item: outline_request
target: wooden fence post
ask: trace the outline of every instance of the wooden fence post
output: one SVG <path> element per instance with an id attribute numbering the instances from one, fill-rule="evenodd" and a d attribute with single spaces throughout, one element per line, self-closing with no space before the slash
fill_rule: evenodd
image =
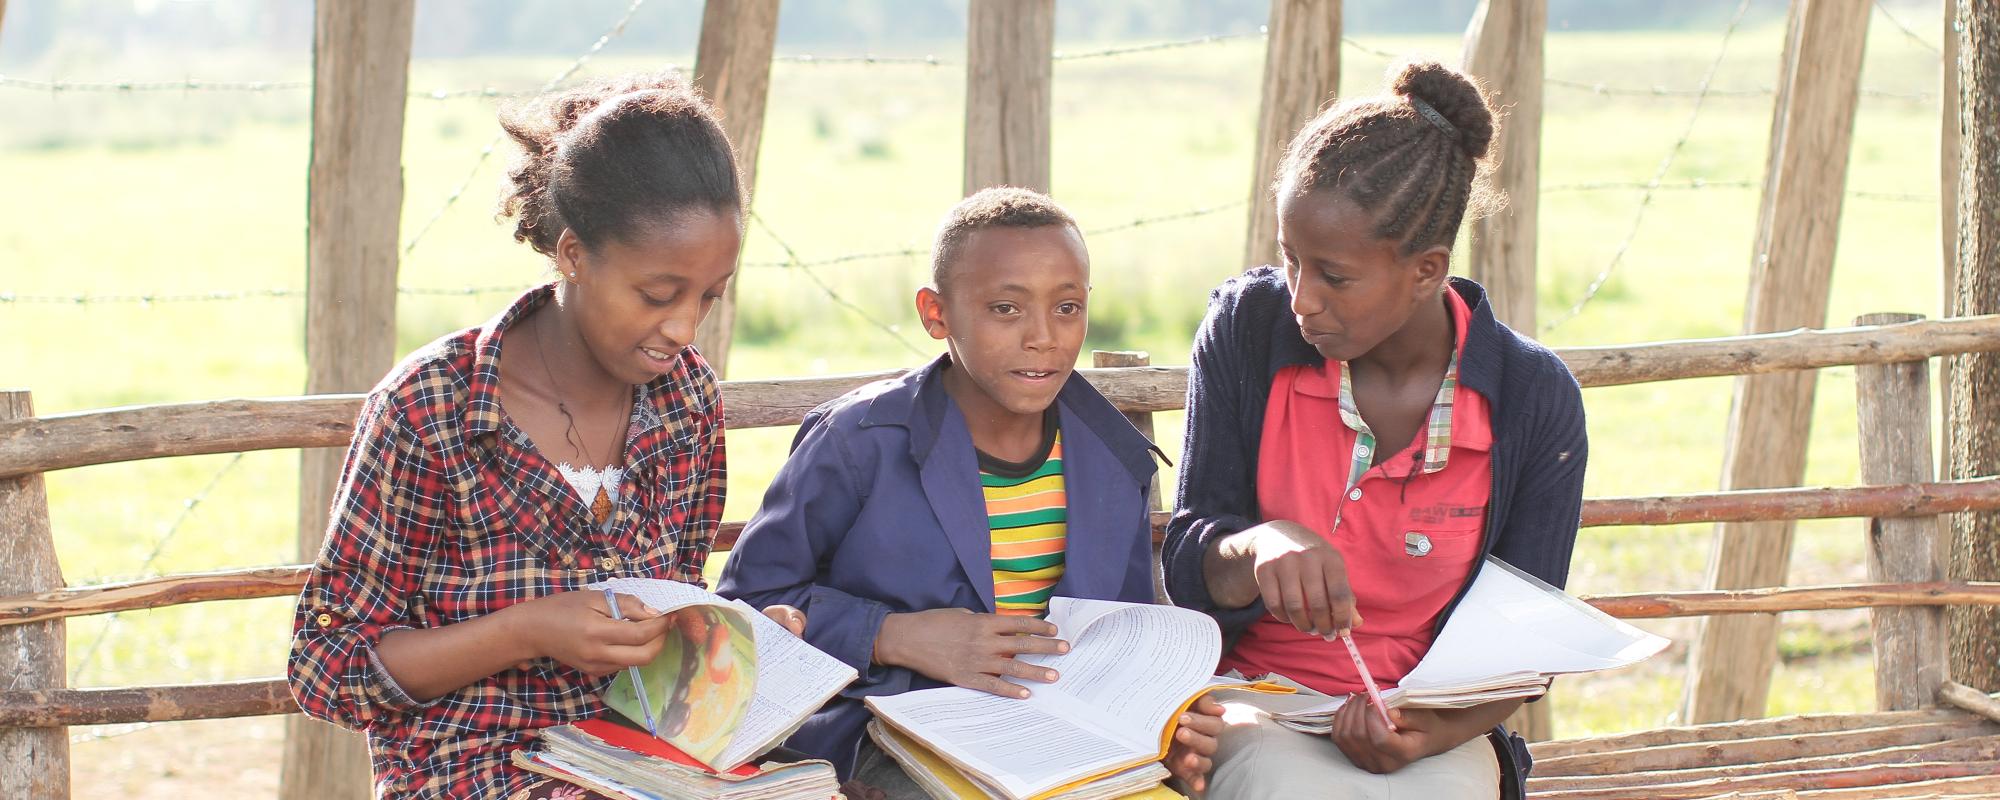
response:
<path id="1" fill-rule="evenodd" d="M 41 472 L 0 479 L 0 594 L 15 595 L 59 589 L 64 586 L 49 521 L 47 499 Z M 66 800 L 70 795 L 70 768 L 68 730 L 62 727 L 0 729 L 0 796 L 30 800 Z M 65 689 L 66 647 L 64 621 L 52 621 L 0 628 L 0 671 L 12 689 Z M 0 391 L 0 421 L 34 417 L 29 391 Z"/>
<path id="2" fill-rule="evenodd" d="M 1543 45 L 1546 23 L 1546 0 L 1481 0 L 1467 30 L 1463 62 L 1466 70 L 1483 82 L 1500 118 L 1498 138 L 1490 152 L 1498 159 L 1494 185 L 1508 195 L 1505 208 L 1473 222 L 1467 275 L 1487 288 L 1497 319 L 1529 337 L 1536 334 L 1538 190 L 1544 72 Z M 1539 709 L 1546 705 L 1538 702 L 1524 708 Z"/>
<path id="3" fill-rule="evenodd" d="M 365 391 L 378 381 L 394 363 L 396 288 L 403 187 L 400 161 L 414 10 L 411 0 L 358 3 L 321 0 L 315 4 L 313 119 L 309 188 L 306 336 L 307 394 Z M 296 715 L 287 720 L 286 750 L 280 780 L 280 796 L 286 800 L 314 798 L 363 798 L 371 796 L 371 772 L 364 736 Z M 303 561 L 314 561 L 320 548 L 343 454 L 339 449 L 323 448 L 301 451 L 298 550 Z"/>
<path id="4" fill-rule="evenodd" d="M 1960 131 L 1956 269 L 1952 315 L 1961 316 L 2000 312 L 2000 0 L 1959 0 L 1955 24 L 1958 33 L 1957 86 Z M 1952 400 L 1947 423 L 1953 430 L 1948 463 L 1950 476 L 2000 475 L 2000 360 L 1988 352 L 1954 357 Z M 1989 608 L 1954 608 L 1948 613 L 1951 678 L 1984 692 L 2000 691 L 2000 610 Z M 2000 580 L 2000 512 L 1975 512 L 1952 515 L 1949 574 L 1959 580 Z"/>
<path id="5" fill-rule="evenodd" d="M 1142 351 L 1114 351 L 1092 350 L 1092 367 L 1101 368 L 1151 366 L 1149 353 Z M 1164 577 L 1161 558 L 1161 544 L 1156 541 L 1152 546 L 1152 559 L 1155 602 L 1170 603 L 1165 591 Z M 1153 413 L 1148 412 L 1125 413 L 1126 418 L 1150 441 L 1156 441 Z M 1148 489 L 1147 508 L 1149 512 L 1162 509 L 1161 480 L 1156 473 Z"/>
<path id="6" fill-rule="evenodd" d="M 1794 0 L 1789 22 L 1746 311 L 1746 334 L 1824 325 L 1870 8 L 1870 0 Z M 1795 486 L 1802 481 L 1817 375 L 1812 372 L 1746 377 L 1738 381 L 1728 429 L 1721 486 L 1726 489 Z M 1715 722 L 1763 715 L 1775 656 L 1776 616 L 1743 615 L 1707 620 L 1692 650 L 1683 719 L 1689 723 Z M 1793 525 L 1789 522 L 1721 525 L 1708 570 L 1708 587 L 1728 589 L 1778 585 L 1787 575 Z"/>
<path id="7" fill-rule="evenodd" d="M 985 187 L 1002 185 L 1019 186 L 1047 193 L 1051 187 L 1052 68 L 1055 16 L 1053 0 L 971 0 L 968 24 L 968 49 L 963 189 L 967 196 Z"/>
<path id="8" fill-rule="evenodd" d="M 754 202 L 756 170 L 769 89 L 771 67 L 779 16 L 779 0 L 706 0 L 695 65 L 695 85 L 720 113 L 723 127 L 734 148 L 746 203 Z M 743 278 L 740 272 L 697 330 L 696 346 L 720 378 L 726 376 L 736 310 L 737 289 Z"/>
<path id="9" fill-rule="evenodd" d="M 1891 364 L 1856 367 L 1861 478 L 1868 484 L 1928 483 L 1934 477 L 1928 359 Z M 1934 705 L 1937 692 L 1946 679 L 1946 649 L 1943 610 L 1936 607 L 1874 608 L 1872 621 L 1875 692 L 1878 710 L 1909 710 Z M 1869 580 L 1877 582 L 1923 582 L 1943 580 L 1945 549 L 1937 516 L 1870 519 L 1868 556 Z M 1856 319 L 1856 325 L 1883 325 L 1922 319 L 1922 314 L 1867 314 Z"/>
<path id="10" fill-rule="evenodd" d="M 1540 136 L 1544 74 L 1543 45 L 1546 23 L 1546 0 L 1481 0 L 1467 29 L 1463 65 L 1468 72 L 1482 80 L 1501 119 L 1498 138 L 1490 152 L 1498 158 L 1495 185 L 1507 194 L 1507 206 L 1490 216 L 1473 221 L 1467 275 L 1487 288 L 1497 319 L 1526 336 L 1536 335 L 1537 248 Z M 1552 704 L 1546 700 L 1524 705 L 1504 723 L 1530 742 L 1554 739 Z"/>
<path id="11" fill-rule="evenodd" d="M 1244 269 L 1277 263 L 1275 196 L 1271 186 L 1284 152 L 1293 135 L 1339 92 L 1342 0 L 1271 0 L 1261 103 L 1249 203 Z"/>

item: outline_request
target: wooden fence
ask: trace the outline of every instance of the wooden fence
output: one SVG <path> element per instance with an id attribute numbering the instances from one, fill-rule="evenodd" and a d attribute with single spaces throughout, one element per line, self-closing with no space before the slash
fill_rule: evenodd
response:
<path id="1" fill-rule="evenodd" d="M 1872 517 L 1870 584 L 1628 594 L 1584 598 L 1614 616 L 1637 619 L 1873 607 L 1879 705 L 1888 710 L 1932 705 L 1945 680 L 1939 607 L 1954 604 L 2000 605 L 2000 583 L 1944 582 L 1936 554 L 1938 514 L 2000 508 L 2000 477 L 1941 482 L 1928 480 L 1929 436 L 1928 358 L 1959 353 L 2000 351 L 2000 315 L 1935 321 L 1867 318 L 1856 328 L 1558 351 L 1586 387 L 1860 365 L 1863 486 L 1744 490 L 1678 495 L 1587 499 L 1582 510 L 1585 527 Z M 127 460 L 268 449 L 335 446 L 349 439 L 360 399 L 349 395 L 150 406 L 35 417 L 26 391 L 7 392 L 0 413 L 0 554 L 9 569 L 0 572 L 0 630 L 26 646 L 0 653 L 0 662 L 25 688 L 0 693 L 0 741 L 34 740 L 34 761 L 6 765 L 0 795 L 44 797 L 53 777 L 68 775 L 66 726 L 204 719 L 297 712 L 283 678 L 186 685 L 72 689 L 63 685 L 64 620 L 71 617 L 211 601 L 295 595 L 308 569 L 305 564 L 165 576 L 121 583 L 70 587 L 61 582 L 42 484 L 43 472 Z M 797 424 L 807 409 L 864 382 L 895 373 L 723 384 L 731 429 Z M 1177 368 L 1120 367 L 1086 370 L 1084 374 L 1122 409 L 1136 416 L 1180 407 L 1184 400 L 1185 371 Z M 718 541 L 719 550 L 732 545 L 741 523 L 728 523 Z"/>

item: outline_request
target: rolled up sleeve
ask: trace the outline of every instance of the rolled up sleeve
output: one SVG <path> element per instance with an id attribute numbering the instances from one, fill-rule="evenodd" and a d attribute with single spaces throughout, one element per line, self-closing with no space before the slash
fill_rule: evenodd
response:
<path id="1" fill-rule="evenodd" d="M 294 696 L 305 714 L 360 731 L 427 705 L 411 698 L 394 680 L 374 650 L 385 633 L 418 625 L 410 611 L 425 553 L 442 524 L 441 500 L 449 484 L 416 435 L 384 398 L 374 397 L 365 405 L 343 467 L 324 542 L 297 604 L 287 676 Z"/>

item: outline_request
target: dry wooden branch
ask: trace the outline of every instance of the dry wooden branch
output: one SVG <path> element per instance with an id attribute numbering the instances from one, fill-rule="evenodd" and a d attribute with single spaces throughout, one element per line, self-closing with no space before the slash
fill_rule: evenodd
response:
<path id="1" fill-rule="evenodd" d="M 0 728 L 65 726 L 206 719 L 293 713 L 299 710 L 284 679 L 274 678 L 220 683 L 146 687 L 0 692 Z"/>
<path id="2" fill-rule="evenodd" d="M 2000 699 L 1968 686 L 1952 681 L 1946 681 L 1938 692 L 1939 699 L 1945 703 L 1979 715 L 1996 722 L 2000 722 Z"/>
<path id="3" fill-rule="evenodd" d="M 1589 789 L 1535 791 L 1533 796 L 1539 800 L 1628 800 L 1636 796 L 1660 800 L 1686 800 L 1711 796 L 1719 790 L 1753 791 L 1758 790 L 1804 790 L 1883 786 L 1951 778 L 1988 776 L 2000 771 L 2000 760 L 1980 761 L 1945 761 L 1903 764 L 1874 764 L 1849 768 L 1790 772 L 1765 772 L 1700 780 L 1653 784 L 1638 784 Z"/>
<path id="4" fill-rule="evenodd" d="M 1727 375 L 1754 375 L 1847 365 L 1892 363 L 1962 352 L 1988 352 L 2000 350 L 2000 314 L 1842 329 L 1809 329 L 1702 340 L 1685 340 L 1635 345 L 1562 348 L 1557 351 L 1583 386 L 1597 387 Z"/>
<path id="5" fill-rule="evenodd" d="M 1533 773 L 1540 777 L 1609 774 L 1623 772 L 1689 769 L 1760 763 L 1775 760 L 1839 754 L 2000 734 L 2000 726 L 1986 720 L 1966 720 L 1891 726 L 1866 729 L 1658 746 L 1616 751 L 1587 753 L 1537 760 Z"/>
<path id="6" fill-rule="evenodd" d="M 1950 605 L 2000 605 L 2000 582 L 1927 582 L 1898 584 L 1863 584 L 1735 590 L 1721 590 L 1615 595 L 1584 597 L 1585 601 L 1617 618 L 1633 619 L 1874 607 Z"/>
<path id="7" fill-rule="evenodd" d="M 1645 497 L 1594 498 L 1584 501 L 1582 526 L 1657 525 L 1746 521 L 1859 517 L 1889 518 L 1923 516 L 2000 507 L 2000 476 L 1957 481 L 1875 486 L 1760 489 Z"/>
<path id="8" fill-rule="evenodd" d="M 1661 728 L 1608 736 L 1560 740 L 1530 744 L 1530 752 L 1538 761 L 1561 756 L 1676 744 L 1757 738 L 1951 721 L 1971 721 L 1971 717 L 1959 710 L 1947 708 L 1931 708 L 1909 711 L 1797 715 L 1692 726 Z"/>
<path id="9" fill-rule="evenodd" d="M 296 594 L 303 585 L 307 565 L 284 566 L 169 576 L 125 582 L 73 587 L 27 596 L 0 598 L 0 625 L 12 625 L 66 617 L 154 608 L 214 600 L 264 598 Z"/>
<path id="10" fill-rule="evenodd" d="M 1776 774 L 1849 769 L 1873 765 L 1955 761 L 1977 761 L 2000 760 L 2000 735 L 1842 754 L 1809 757 L 1731 766 L 1556 777 L 1530 777 L 1530 791 L 1563 791 L 1663 785 Z M 1787 788 L 1805 788 L 1805 783 L 1783 783 Z M 1731 783 L 1730 788 L 1745 789 L 1757 787 Z"/>

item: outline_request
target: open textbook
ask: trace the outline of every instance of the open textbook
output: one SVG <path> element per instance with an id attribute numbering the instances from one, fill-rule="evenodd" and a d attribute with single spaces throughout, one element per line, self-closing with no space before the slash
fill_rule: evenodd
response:
<path id="1" fill-rule="evenodd" d="M 1468 591 L 1443 626 L 1423 660 L 1394 687 L 1381 692 L 1388 707 L 1465 708 L 1499 700 L 1541 696 L 1553 676 L 1611 669 L 1637 663 L 1663 650 L 1669 641 L 1616 619 L 1502 561 L 1489 557 Z M 1262 697 L 1255 702 L 1285 726 L 1312 734 L 1329 732 L 1332 716 L 1345 700 L 1303 692 L 1292 697 Z"/>
<path id="2" fill-rule="evenodd" d="M 1002 796 L 970 779 L 919 743 L 886 726 L 879 720 L 871 720 L 866 731 L 876 745 L 901 766 L 904 772 L 934 800 L 1002 800 Z M 1159 762 L 1149 762 L 1081 786 L 1052 795 L 1048 800 L 1185 800 L 1185 796 L 1165 786 L 1163 782 L 1171 775 Z"/>
<path id="3" fill-rule="evenodd" d="M 655 719 L 659 738 L 706 766 L 724 774 L 784 741 L 829 699 L 858 675 L 851 667 L 815 649 L 744 602 L 725 599 L 688 584 L 659 579 L 621 578 L 588 585 L 587 589 L 631 596 L 661 613 L 681 612 L 659 656 L 639 670 L 646 695 L 642 698 L 627 671 L 620 671 L 602 699 L 629 720 Z"/>
<path id="4" fill-rule="evenodd" d="M 867 705 L 890 729 L 939 757 L 992 796 L 1017 800 L 1060 796 L 1157 761 L 1165 755 L 1180 713 L 1208 690 L 1246 684 L 1219 681 L 1212 676 L 1221 652 L 1221 637 L 1214 620 L 1203 614 L 1178 607 L 1054 597 L 1047 618 L 1071 646 L 1068 654 L 1021 656 L 1022 660 L 1056 669 L 1060 677 L 1052 684 L 1019 682 L 1033 692 L 1027 700 L 1005 698 L 956 686 L 866 698 Z"/>

